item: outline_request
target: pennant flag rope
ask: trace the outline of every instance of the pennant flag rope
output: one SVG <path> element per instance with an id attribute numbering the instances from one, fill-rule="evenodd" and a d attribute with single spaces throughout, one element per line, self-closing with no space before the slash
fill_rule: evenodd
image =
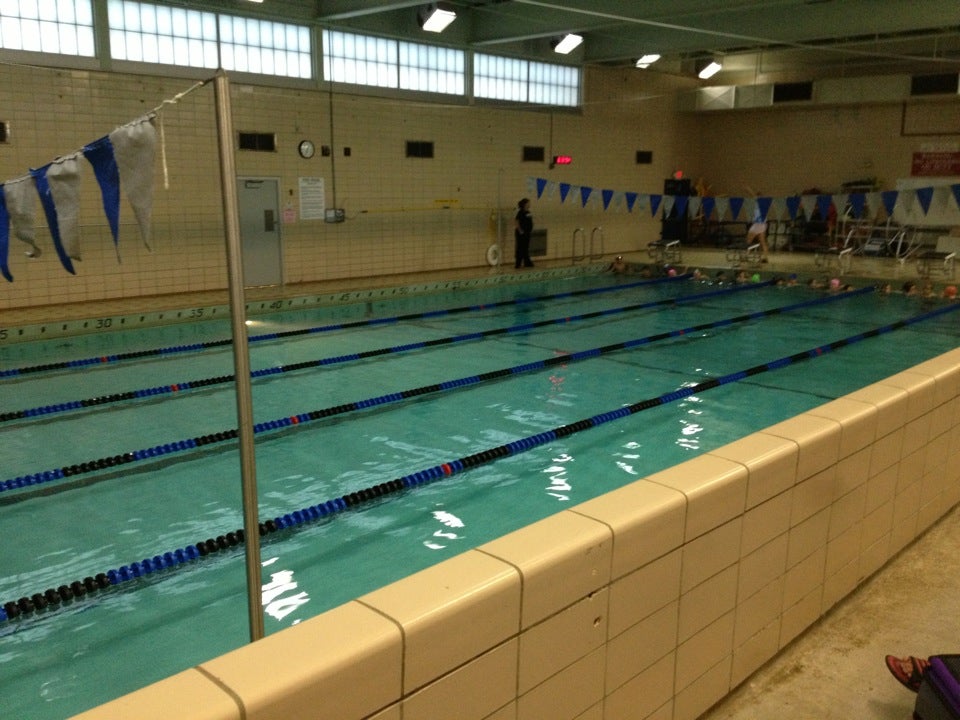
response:
<path id="1" fill-rule="evenodd" d="M 72 261 L 81 259 L 79 208 L 81 177 L 81 154 L 93 168 L 101 194 L 103 206 L 119 261 L 119 212 L 121 187 L 132 207 L 143 243 L 149 248 L 153 195 L 153 180 L 158 133 L 154 125 L 163 107 L 177 102 L 192 91 L 207 84 L 210 80 L 203 80 L 139 118 L 88 144 L 74 153 L 62 156 L 39 168 L 29 170 L 27 175 L 0 183 L 0 274 L 9 282 L 14 281 L 9 266 L 9 242 L 11 234 L 28 246 L 27 257 L 36 258 L 42 254 L 36 240 L 36 200 L 40 201 L 56 253 L 62 266 L 71 274 L 76 274 Z M 161 118 L 160 143 L 166 187 L 168 178 Z"/>

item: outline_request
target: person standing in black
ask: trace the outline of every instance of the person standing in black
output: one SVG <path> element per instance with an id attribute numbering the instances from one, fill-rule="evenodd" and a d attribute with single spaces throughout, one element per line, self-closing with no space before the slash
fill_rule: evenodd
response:
<path id="1" fill-rule="evenodd" d="M 518 209 L 515 219 L 515 268 L 534 266 L 529 254 L 530 243 L 533 226 L 532 215 L 529 209 L 530 199 L 524 198 L 518 202 Z"/>

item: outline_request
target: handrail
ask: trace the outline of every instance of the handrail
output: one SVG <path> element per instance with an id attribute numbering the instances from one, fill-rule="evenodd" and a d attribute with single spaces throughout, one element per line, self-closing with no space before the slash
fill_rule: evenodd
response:
<path id="1" fill-rule="evenodd" d="M 574 229 L 572 239 L 572 252 L 571 259 L 574 264 L 586 258 L 586 240 L 583 228 L 579 227 Z M 577 246 L 577 240 L 578 234 L 581 240 L 582 252 L 578 257 L 576 250 Z"/>
<path id="2" fill-rule="evenodd" d="M 592 230 L 590 238 L 590 245 L 589 256 L 591 260 L 601 259 L 604 255 L 604 236 L 602 226 L 595 226 Z M 596 249 L 594 241 L 599 232 L 599 250 Z"/>

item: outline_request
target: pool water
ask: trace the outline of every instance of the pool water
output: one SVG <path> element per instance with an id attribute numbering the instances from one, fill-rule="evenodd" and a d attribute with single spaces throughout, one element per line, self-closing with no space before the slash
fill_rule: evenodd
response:
<path id="1" fill-rule="evenodd" d="M 542 282 L 256 317 L 250 335 L 410 315 L 417 317 L 251 343 L 253 370 L 558 319 L 557 323 L 256 379 L 253 384 L 255 421 L 262 422 L 754 313 L 770 314 L 547 367 L 257 434 L 256 457 L 261 519 L 271 518 L 695 384 L 798 353 L 933 309 L 910 297 L 850 294 L 779 315 L 772 310 L 825 296 L 804 287 L 760 286 L 734 292 L 686 279 L 583 294 L 589 283 L 606 288 L 622 280 L 606 276 Z M 263 537 L 262 558 L 267 632 L 274 632 L 525 525 L 837 397 L 958 346 L 958 313 L 949 313 L 776 370 L 746 377 L 305 525 Z M 61 719 L 242 645 L 248 638 L 243 553 L 238 547 L 45 611 L 0 623 L 0 673 L 6 718 Z M 242 526 L 237 443 L 225 442 L 0 493 L 0 527 L 5 547 L 0 563 L 0 604 L 233 531 Z M 4 480 L 235 428 L 234 385 L 226 384 L 1 423 Z M 0 379 L 0 413 L 232 373 L 232 349 L 224 347 Z M 219 321 L 0 347 L 0 370 L 228 337 L 228 323 Z M 702 298 L 619 313 L 613 309 L 693 295 Z M 420 316 L 425 311 L 475 306 L 471 311 Z M 584 321 L 576 317 L 602 309 L 611 313 Z M 514 297 L 524 302 L 489 308 Z"/>

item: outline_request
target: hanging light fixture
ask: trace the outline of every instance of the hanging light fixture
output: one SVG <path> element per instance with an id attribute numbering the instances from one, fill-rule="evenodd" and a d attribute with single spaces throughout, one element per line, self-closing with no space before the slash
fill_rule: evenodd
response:
<path id="1" fill-rule="evenodd" d="M 709 59 L 698 60 L 695 66 L 699 79 L 708 79 L 714 75 L 722 69 L 722 64 L 714 58 L 707 58 Z"/>
<path id="2" fill-rule="evenodd" d="M 662 57 L 658 54 L 645 54 L 636 61 L 636 67 L 641 69 L 645 69 L 657 61 Z"/>
<path id="3" fill-rule="evenodd" d="M 556 53 L 563 54 L 568 54 L 580 45 L 583 41 L 583 37 L 576 34 L 569 33 L 556 40 L 553 44 L 553 48 Z"/>
<path id="4" fill-rule="evenodd" d="M 431 3 L 420 8 L 418 12 L 418 22 L 420 26 L 424 31 L 440 33 L 456 19 L 456 12 L 449 6 L 444 3 Z"/>

